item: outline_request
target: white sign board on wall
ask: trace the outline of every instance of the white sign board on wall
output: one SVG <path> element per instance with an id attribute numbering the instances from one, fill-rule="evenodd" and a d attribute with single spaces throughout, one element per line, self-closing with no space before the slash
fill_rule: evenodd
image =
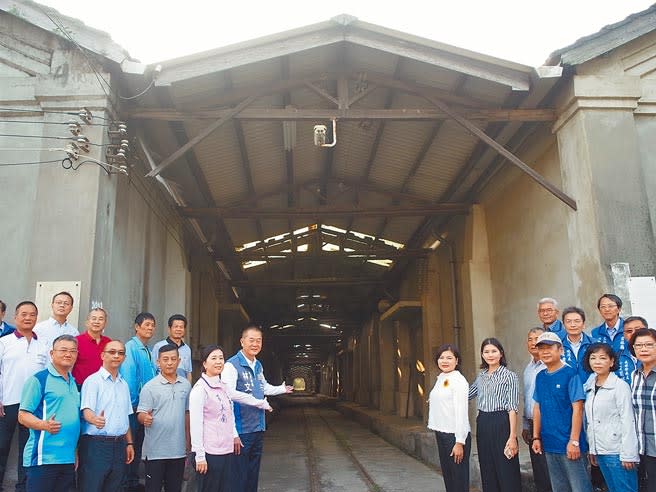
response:
<path id="1" fill-rule="evenodd" d="M 642 316 L 646 319 L 650 327 L 656 327 L 656 277 L 631 277 L 629 283 L 629 289 L 631 304 L 631 311 L 632 315 Z"/>
<path id="2" fill-rule="evenodd" d="M 68 292 L 72 295 L 74 300 L 73 309 L 68 317 L 68 322 L 79 328 L 79 309 L 81 281 L 52 281 L 50 282 L 37 282 L 35 300 L 39 312 L 38 321 L 48 319 L 52 313 L 51 305 L 53 296 L 58 293 L 64 291 Z"/>

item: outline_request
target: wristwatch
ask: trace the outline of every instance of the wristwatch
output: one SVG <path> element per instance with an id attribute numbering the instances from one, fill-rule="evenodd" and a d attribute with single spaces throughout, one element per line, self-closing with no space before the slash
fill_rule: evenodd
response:
<path id="1" fill-rule="evenodd" d="M 577 447 L 581 446 L 580 445 L 579 441 L 573 440 L 568 441 L 573 445 Z"/>

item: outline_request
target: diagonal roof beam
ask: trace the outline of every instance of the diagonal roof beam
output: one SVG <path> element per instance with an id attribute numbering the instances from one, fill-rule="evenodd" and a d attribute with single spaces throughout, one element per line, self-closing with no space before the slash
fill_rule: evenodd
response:
<path id="1" fill-rule="evenodd" d="M 423 96 L 438 108 L 451 116 L 460 125 L 508 160 L 541 186 L 575 211 L 577 210 L 576 201 L 534 170 L 511 152 L 504 147 L 471 122 L 454 111 L 445 103 L 427 94 Z"/>
<path id="2" fill-rule="evenodd" d="M 173 163 L 197 144 L 226 123 L 231 120 L 233 116 L 237 114 L 252 103 L 256 98 L 256 96 L 250 96 L 233 108 L 230 111 L 200 132 L 200 133 L 186 143 L 170 156 L 162 161 L 157 167 L 149 172 L 146 176 L 149 177 L 154 177 L 156 176 Z"/>

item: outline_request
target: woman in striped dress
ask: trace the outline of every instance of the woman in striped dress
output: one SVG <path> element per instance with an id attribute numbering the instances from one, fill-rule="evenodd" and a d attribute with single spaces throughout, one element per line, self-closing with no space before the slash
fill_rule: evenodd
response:
<path id="1" fill-rule="evenodd" d="M 481 345 L 481 371 L 470 387 L 469 398 L 477 397 L 477 447 L 483 492 L 513 492 L 521 490 L 521 484 L 518 455 L 517 424 L 518 400 L 518 375 L 507 369 L 504 349 L 497 338 L 486 338 Z"/>

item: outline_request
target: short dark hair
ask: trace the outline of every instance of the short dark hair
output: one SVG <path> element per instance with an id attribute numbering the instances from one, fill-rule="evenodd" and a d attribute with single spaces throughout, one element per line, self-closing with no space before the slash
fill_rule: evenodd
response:
<path id="1" fill-rule="evenodd" d="M 635 331 L 632 336 L 629 342 L 629 346 L 630 352 L 634 357 L 635 355 L 634 345 L 637 338 L 643 336 L 648 336 L 652 338 L 656 343 L 656 330 L 648 328 L 642 328 Z"/>
<path id="2" fill-rule="evenodd" d="M 1 300 L 0 301 L 0 312 L 4 313 L 5 311 L 6 313 L 7 306 L 5 302 Z"/>
<path id="3" fill-rule="evenodd" d="M 597 307 L 599 310 L 601 303 L 602 299 L 606 298 L 612 301 L 616 304 L 619 309 L 621 309 L 623 304 L 621 298 L 614 294 L 608 293 L 606 293 L 599 297 L 598 301 L 597 302 Z"/>
<path id="4" fill-rule="evenodd" d="M 562 313 L 562 320 L 564 323 L 565 315 L 575 313 L 580 315 L 584 323 L 586 320 L 586 316 L 584 310 L 581 308 L 573 306 L 572 306 L 565 308 Z"/>
<path id="5" fill-rule="evenodd" d="M 200 357 L 201 365 L 201 371 L 205 373 L 205 369 L 202 365 L 202 363 L 206 362 L 211 353 L 217 350 L 221 350 L 224 355 L 224 359 L 225 357 L 225 353 L 224 349 L 220 346 L 215 344 L 210 344 L 212 345 L 205 346 L 201 351 L 201 359 Z"/>
<path id="6" fill-rule="evenodd" d="M 615 354 L 612 347 L 605 343 L 597 342 L 590 345 L 585 352 L 583 359 L 583 367 L 586 372 L 590 373 L 594 372 L 591 367 L 589 361 L 590 356 L 594 353 L 599 352 L 604 352 L 613 362 L 610 368 L 610 373 L 615 371 L 619 368 L 618 358 Z"/>
<path id="7" fill-rule="evenodd" d="M 249 323 L 242 331 L 241 338 L 245 337 L 246 332 L 251 330 L 255 330 L 263 334 L 263 330 L 262 330 L 261 326 L 254 323 Z"/>
<path id="8" fill-rule="evenodd" d="M 52 344 L 53 349 L 57 343 L 66 341 L 67 342 L 73 342 L 77 347 L 78 343 L 78 340 L 73 336 L 68 334 L 64 334 L 55 338 Z"/>
<path id="9" fill-rule="evenodd" d="M 175 351 L 176 353 L 180 352 L 178 350 L 178 346 L 174 344 L 167 343 L 159 348 L 158 351 L 158 357 L 162 354 L 168 352 Z"/>
<path id="10" fill-rule="evenodd" d="M 187 319 L 184 315 L 180 314 L 173 314 L 168 320 L 168 327 L 171 328 L 174 321 L 182 321 L 186 329 L 187 323 Z"/>
<path id="11" fill-rule="evenodd" d="M 455 370 L 460 370 L 460 366 L 461 358 L 460 354 L 456 346 L 452 344 L 442 344 L 437 350 L 434 357 L 434 361 L 437 366 L 438 364 L 438 360 L 443 353 L 447 351 L 451 351 L 457 360 Z"/>
<path id="12" fill-rule="evenodd" d="M 155 318 L 154 315 L 148 312 L 141 312 L 136 316 L 134 324 L 139 326 L 146 320 L 150 320 L 154 322 L 155 322 Z"/>
<path id="13" fill-rule="evenodd" d="M 483 351 L 485 346 L 489 345 L 493 345 L 499 350 L 501 354 L 500 365 L 507 366 L 507 364 L 505 356 L 505 352 L 501 343 L 497 338 L 491 337 L 483 340 L 480 351 L 481 355 L 481 362 L 480 369 L 488 369 L 489 365 L 482 356 Z"/>
<path id="14" fill-rule="evenodd" d="M 62 291 L 53 295 L 52 300 L 51 302 L 54 303 L 56 297 L 60 295 L 64 295 L 70 298 L 71 302 L 71 307 L 74 303 L 74 299 L 72 295 L 67 291 Z"/>
<path id="15" fill-rule="evenodd" d="M 34 302 L 27 300 L 23 301 L 22 301 L 17 304 L 15 309 L 15 313 L 17 313 L 20 308 L 25 305 L 30 305 L 34 307 L 38 314 L 38 308 Z"/>
<path id="16" fill-rule="evenodd" d="M 640 321 L 644 326 L 644 328 L 649 328 L 648 324 L 645 318 L 644 318 L 640 316 L 631 316 L 624 319 L 624 324 L 631 322 L 638 321 Z"/>

